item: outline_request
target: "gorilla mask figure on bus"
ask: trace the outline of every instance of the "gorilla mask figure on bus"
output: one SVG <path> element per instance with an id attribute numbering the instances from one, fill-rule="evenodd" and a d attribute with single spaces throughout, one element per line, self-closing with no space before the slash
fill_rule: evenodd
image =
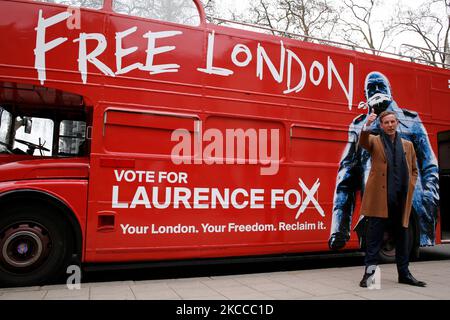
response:
<path id="1" fill-rule="evenodd" d="M 373 111 L 378 115 L 382 112 L 386 110 L 391 102 L 393 101 L 392 97 L 390 84 L 387 78 L 382 74 L 378 72 L 371 72 L 367 77 L 365 83 L 365 93 L 370 112 Z"/>

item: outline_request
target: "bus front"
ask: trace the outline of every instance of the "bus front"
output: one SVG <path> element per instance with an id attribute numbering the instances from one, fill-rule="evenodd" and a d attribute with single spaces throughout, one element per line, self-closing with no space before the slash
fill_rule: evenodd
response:
<path id="1" fill-rule="evenodd" d="M 24 285 L 47 282 L 61 274 L 73 258 L 81 258 L 81 231 L 80 222 L 86 211 L 88 177 L 89 173 L 89 142 L 87 133 L 90 129 L 90 111 L 79 96 L 35 85 L 15 84 L 2 82 L 0 88 L 0 237 L 0 286 Z"/>

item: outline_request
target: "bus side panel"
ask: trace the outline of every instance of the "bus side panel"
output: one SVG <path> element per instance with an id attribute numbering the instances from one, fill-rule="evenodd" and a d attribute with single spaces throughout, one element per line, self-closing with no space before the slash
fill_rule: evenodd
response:
<path id="1" fill-rule="evenodd" d="M 320 251 L 327 250 L 330 220 L 335 179 L 339 154 L 328 155 L 315 147 L 320 143 L 324 144 L 319 148 L 344 148 L 348 132 L 297 125 L 292 126 L 281 121 L 226 115 L 192 115 L 191 119 L 175 116 L 175 111 L 165 117 L 160 110 L 127 111 L 110 109 L 106 113 L 102 139 L 105 153 L 93 155 L 91 178 L 90 209 L 87 254 L 88 261 L 128 261 L 232 256 L 238 255 Z M 194 143 L 189 143 L 192 153 L 186 164 L 175 165 L 170 154 L 177 142 L 170 142 L 172 131 L 182 127 L 193 140 L 213 130 L 226 138 L 227 130 L 254 130 L 258 136 L 264 129 L 269 135 L 276 132 L 279 136 L 280 162 L 273 166 L 273 175 L 262 175 L 262 170 L 267 170 L 270 166 L 250 162 L 257 159 L 251 156 L 248 149 L 244 157 L 221 155 L 205 158 L 198 164 L 193 163 L 205 149 L 195 150 Z M 293 163 L 288 160 L 288 142 L 296 148 L 297 161 Z M 354 238 L 347 248 L 358 248 Z M 136 137 L 128 140 L 126 144 L 122 144 L 123 137 Z M 243 164 L 236 164 L 237 159 L 245 160 Z M 113 222 L 104 226 L 105 218 Z M 206 159 L 217 164 L 205 164 Z M 192 195 L 181 201 L 187 193 Z M 209 144 L 204 141 L 203 149 Z M 233 163 L 225 164 L 228 159 Z M 201 126 L 201 131 L 195 131 Z"/>

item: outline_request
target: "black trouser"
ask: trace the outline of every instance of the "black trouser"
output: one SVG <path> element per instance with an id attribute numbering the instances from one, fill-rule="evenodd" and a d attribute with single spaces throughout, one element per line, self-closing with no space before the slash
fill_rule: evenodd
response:
<path id="1" fill-rule="evenodd" d="M 368 217 L 368 228 L 366 238 L 366 252 L 365 261 L 366 271 L 369 266 L 374 266 L 378 265 L 379 259 L 379 252 L 383 243 L 384 232 L 387 231 L 393 234 L 396 246 L 396 261 L 398 274 L 402 276 L 408 274 L 409 270 L 408 268 L 409 264 L 409 254 L 410 250 L 409 245 L 409 236 L 408 229 L 402 226 L 400 219 L 396 218 L 391 215 L 390 218 Z"/>

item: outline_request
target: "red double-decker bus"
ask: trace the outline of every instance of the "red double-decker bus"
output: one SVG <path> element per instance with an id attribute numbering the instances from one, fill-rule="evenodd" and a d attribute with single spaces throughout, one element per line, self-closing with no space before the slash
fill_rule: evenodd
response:
<path id="1" fill-rule="evenodd" d="M 418 159 L 419 177 L 414 196 L 410 232 L 413 255 L 419 247 L 442 243 L 450 236 L 449 195 L 450 71 L 444 67 L 428 66 L 422 61 L 404 61 L 403 57 L 387 57 L 310 41 L 302 41 L 206 22 L 204 10 L 198 0 L 168 0 L 150 1 L 128 0 L 52 1 L 1 0 L 0 9 L 0 284 L 4 286 L 46 283 L 63 273 L 70 264 L 100 264 L 189 260 L 359 249 L 364 245 L 364 218 L 359 213 L 359 204 L 370 165 L 367 155 L 357 145 L 358 134 L 369 112 L 387 109 L 397 112 L 400 134 L 414 143 Z M 387 240 L 382 254 L 387 258 L 394 252 Z"/>

